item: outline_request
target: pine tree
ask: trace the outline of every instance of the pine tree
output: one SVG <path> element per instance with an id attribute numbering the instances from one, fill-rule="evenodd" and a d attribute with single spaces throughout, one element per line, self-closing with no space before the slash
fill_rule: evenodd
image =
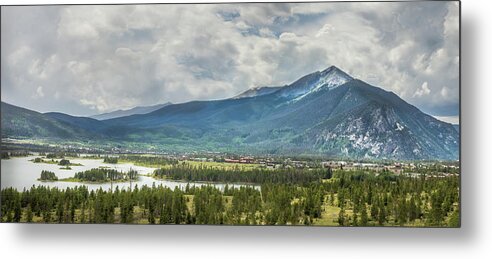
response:
<path id="1" fill-rule="evenodd" d="M 44 210 L 42 214 L 43 218 L 43 222 L 47 223 L 51 222 L 51 217 L 52 219 L 51 212 L 50 210 Z"/>
<path id="2" fill-rule="evenodd" d="M 386 221 L 386 212 L 385 207 L 381 204 L 380 208 L 379 206 L 378 217 L 378 221 L 379 225 L 383 225 Z"/>
<path id="3" fill-rule="evenodd" d="M 373 221 L 377 221 L 378 217 L 378 206 L 373 202 L 371 206 L 370 212 L 371 218 Z"/>
<path id="4" fill-rule="evenodd" d="M 153 203 L 152 202 L 148 205 L 150 205 L 149 208 L 148 218 L 149 224 L 155 224 L 154 207 Z"/>
<path id="5" fill-rule="evenodd" d="M 443 199 L 442 194 L 439 190 L 431 194 L 431 208 L 429 212 L 429 217 L 428 224 L 432 226 L 440 226 L 444 220 L 444 219 L 445 214 L 442 208 L 442 203 Z"/>
<path id="6" fill-rule="evenodd" d="M 16 222 L 20 222 L 22 216 L 22 212 L 21 203 L 19 199 L 15 204 L 14 210 L 14 214 L 13 221 Z"/>
<path id="7" fill-rule="evenodd" d="M 346 220 L 345 210 L 346 209 L 342 208 L 339 213 L 338 220 L 339 225 L 341 226 L 345 226 Z"/>
<path id="8" fill-rule="evenodd" d="M 58 223 L 62 223 L 63 222 L 64 210 L 64 205 L 62 201 L 63 200 L 60 200 L 57 205 L 57 209 L 56 213 L 57 221 Z"/>
<path id="9" fill-rule="evenodd" d="M 409 202 L 408 212 L 409 220 L 410 222 L 414 222 L 417 219 L 418 215 L 418 211 L 415 199 L 413 195 L 412 196 Z"/>
<path id="10" fill-rule="evenodd" d="M 88 216 L 88 222 L 90 223 L 94 223 L 94 219 L 93 212 L 94 214 L 93 210 L 94 212 L 93 207 L 93 202 L 91 199 L 89 202 L 88 214 L 89 218 Z"/>
<path id="11" fill-rule="evenodd" d="M 6 223 L 7 222 L 13 222 L 13 218 L 12 213 L 11 211 L 7 211 Z"/>
<path id="12" fill-rule="evenodd" d="M 354 226 L 358 226 L 358 215 L 357 213 L 353 213 L 352 225 Z"/>
<path id="13" fill-rule="evenodd" d="M 86 205 L 85 204 L 87 203 L 83 202 L 82 201 L 82 205 L 80 219 L 80 223 L 84 223 L 86 222 L 85 207 Z"/>
<path id="14" fill-rule="evenodd" d="M 402 198 L 399 203 L 397 207 L 398 209 L 398 222 L 400 226 L 403 226 L 407 221 L 407 215 L 406 202 L 404 198 Z"/>
<path id="15" fill-rule="evenodd" d="M 26 217 L 26 222 L 31 223 L 33 219 L 33 214 L 30 203 L 27 208 Z"/>
<path id="16" fill-rule="evenodd" d="M 363 226 L 367 226 L 368 223 L 368 219 L 367 208 L 365 204 L 362 207 L 361 216 L 360 225 Z"/>
<path id="17" fill-rule="evenodd" d="M 74 202 L 71 202 L 70 205 L 69 221 L 70 223 L 74 223 L 75 221 L 75 206 Z"/>

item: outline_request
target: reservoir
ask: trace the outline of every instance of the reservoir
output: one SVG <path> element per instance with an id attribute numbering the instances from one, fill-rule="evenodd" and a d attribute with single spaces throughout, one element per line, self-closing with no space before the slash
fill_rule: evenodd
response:
<path id="1" fill-rule="evenodd" d="M 42 170 L 46 170 L 54 172 L 59 179 L 73 177 L 75 173 L 84 171 L 102 166 L 120 171 L 126 172 L 132 169 L 137 171 L 139 175 L 139 180 L 131 183 L 132 190 L 137 184 L 139 188 L 145 185 L 151 187 L 154 183 L 156 187 L 160 185 L 173 189 L 176 187 L 184 189 L 188 183 L 179 181 L 161 180 L 146 176 L 153 173 L 156 168 L 141 166 L 137 166 L 131 163 L 124 163 L 112 164 L 104 163 L 102 159 L 85 159 L 69 158 L 70 162 L 74 164 L 82 163 L 82 166 L 71 166 L 72 170 L 63 170 L 59 164 L 36 163 L 32 162 L 37 156 L 29 156 L 27 157 L 13 157 L 9 159 L 1 160 L 1 189 L 13 187 L 20 191 L 30 189 L 33 185 L 37 186 L 40 185 L 52 187 L 57 187 L 61 189 L 83 185 L 87 186 L 89 190 L 96 190 L 100 188 L 107 190 L 111 190 L 111 183 L 83 183 L 58 181 L 52 182 L 42 182 L 37 180 L 40 176 Z M 215 183 L 189 182 L 190 186 L 210 185 L 222 190 L 227 185 L 224 183 Z M 118 185 L 120 190 L 130 188 L 130 182 L 118 183 L 113 183 L 113 190 Z M 247 186 L 244 184 L 227 184 L 231 187 Z M 259 186 L 254 187 L 259 189 Z"/>

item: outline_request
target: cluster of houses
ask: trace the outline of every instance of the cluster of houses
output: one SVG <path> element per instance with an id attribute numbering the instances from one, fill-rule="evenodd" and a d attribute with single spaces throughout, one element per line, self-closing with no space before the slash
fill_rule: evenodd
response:
<path id="1" fill-rule="evenodd" d="M 180 160 L 186 160 L 206 162 L 223 162 L 228 163 L 251 164 L 258 164 L 263 167 L 272 169 L 281 167 L 292 168 L 308 168 L 319 167 L 350 170 L 361 169 L 370 169 L 378 171 L 385 169 L 398 174 L 402 173 L 403 169 L 412 169 L 416 167 L 415 164 L 411 163 L 406 164 L 397 162 L 393 163 L 374 163 L 356 162 L 337 160 L 324 161 L 320 163 L 305 161 L 294 160 L 287 158 L 281 161 L 270 158 L 257 158 L 250 156 L 232 157 L 222 156 L 205 157 L 200 157 L 184 156 L 180 157 Z"/>
<path id="2" fill-rule="evenodd" d="M 192 153 L 187 155 L 182 155 L 176 158 L 180 160 L 207 162 L 219 162 L 239 164 L 257 164 L 261 167 L 270 169 L 283 168 L 319 168 L 319 167 L 336 169 L 351 170 L 359 170 L 390 171 L 397 175 L 406 174 L 404 175 L 417 176 L 421 174 L 411 172 L 413 169 L 422 168 L 427 168 L 436 164 L 432 162 L 415 164 L 411 162 L 406 163 L 400 162 L 382 162 L 378 163 L 370 162 L 360 162 L 337 160 L 332 160 L 319 162 L 295 160 L 288 158 L 281 159 L 277 158 L 267 157 L 239 156 L 229 156 L 221 154 L 210 154 L 206 157 L 202 156 L 198 157 Z M 453 165 L 440 165 L 442 168 L 459 169 L 459 166 Z M 453 174 L 442 172 L 435 175 L 445 177 Z"/>
<path id="3" fill-rule="evenodd" d="M 254 157 L 248 156 L 244 156 L 246 157 L 241 157 L 237 159 L 233 159 L 225 158 L 224 161 L 226 163 L 232 163 L 251 164 L 258 164 L 262 167 L 270 168 L 273 169 L 277 168 L 281 166 L 281 163 L 279 162 L 274 161 L 270 159 L 259 159 L 261 158 L 255 159 Z"/>
<path id="4" fill-rule="evenodd" d="M 241 157 L 238 159 L 232 159 L 226 158 L 225 157 L 224 162 L 229 163 L 237 163 L 248 164 L 252 164 L 256 162 L 254 158 L 252 157 L 247 156 L 245 157 Z"/>
<path id="5" fill-rule="evenodd" d="M 353 162 L 339 161 L 326 161 L 321 163 L 323 167 L 327 168 L 327 167 L 339 169 L 353 170 L 358 169 L 370 169 L 378 171 L 383 170 L 388 170 L 393 172 L 397 174 L 399 174 L 402 172 L 403 166 L 401 163 L 395 163 L 391 164 L 385 163 L 386 164 L 374 163 Z"/>

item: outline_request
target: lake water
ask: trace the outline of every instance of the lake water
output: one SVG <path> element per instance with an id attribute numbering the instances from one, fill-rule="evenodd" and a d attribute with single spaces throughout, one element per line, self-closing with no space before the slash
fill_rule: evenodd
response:
<path id="1" fill-rule="evenodd" d="M 111 164 L 103 163 L 103 159 L 69 159 L 71 163 L 77 164 L 78 162 L 84 166 L 71 166 L 72 170 L 62 170 L 58 164 L 34 163 L 31 161 L 38 156 L 31 156 L 27 157 L 15 157 L 5 160 L 1 160 L 1 188 L 13 187 L 20 191 L 31 188 L 34 185 L 40 185 L 53 187 L 57 187 L 63 189 L 70 187 L 85 185 L 91 190 L 95 190 L 100 188 L 107 190 L 111 190 L 111 183 L 93 184 L 87 183 L 65 182 L 60 181 L 54 182 L 42 182 L 37 180 L 40 176 L 42 170 L 46 170 L 54 172 L 59 179 L 73 177 L 75 173 L 103 166 L 126 172 L 131 169 L 136 170 L 139 174 L 139 180 L 131 183 L 133 189 L 137 185 L 140 187 L 144 185 L 151 186 L 155 183 L 156 186 L 162 185 L 173 189 L 176 187 L 185 189 L 187 182 L 181 182 L 155 179 L 144 175 L 152 174 L 155 168 L 136 166 L 130 163 L 125 163 Z M 211 185 L 223 190 L 226 184 L 222 183 L 188 183 L 192 186 Z M 113 189 L 119 186 L 119 190 L 130 188 L 130 182 L 123 183 L 113 183 Z M 237 187 L 242 186 L 239 184 L 229 184 L 229 187 Z M 259 189 L 259 186 L 254 187 Z"/>

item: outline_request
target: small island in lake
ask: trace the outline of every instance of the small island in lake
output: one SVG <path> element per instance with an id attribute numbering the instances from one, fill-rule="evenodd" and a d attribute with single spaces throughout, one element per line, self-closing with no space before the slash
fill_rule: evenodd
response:
<path id="1" fill-rule="evenodd" d="M 94 168 L 89 170 L 81 172 L 77 172 L 73 177 L 61 179 L 60 181 L 70 182 L 93 183 L 121 182 L 134 181 L 138 180 L 138 172 L 132 169 L 127 172 L 118 171 L 114 169 L 102 168 Z"/>
<path id="2" fill-rule="evenodd" d="M 35 163 L 39 163 L 54 164 L 62 166 L 64 166 L 65 167 L 60 169 L 70 170 L 71 169 L 70 166 L 83 166 L 82 164 L 78 163 L 71 163 L 70 160 L 66 159 L 54 160 L 56 159 L 51 158 L 51 160 L 40 158 L 42 157 L 38 157 L 36 158 L 29 161 L 31 161 Z"/>
<path id="3" fill-rule="evenodd" d="M 40 181 L 47 182 L 54 181 L 58 181 L 58 177 L 56 176 L 54 172 L 49 171 L 45 170 L 44 169 L 41 173 L 40 179 L 39 177 L 38 180 Z"/>
<path id="4" fill-rule="evenodd" d="M 116 157 L 105 157 L 103 161 L 104 163 L 117 164 L 118 162 L 118 158 Z"/>

